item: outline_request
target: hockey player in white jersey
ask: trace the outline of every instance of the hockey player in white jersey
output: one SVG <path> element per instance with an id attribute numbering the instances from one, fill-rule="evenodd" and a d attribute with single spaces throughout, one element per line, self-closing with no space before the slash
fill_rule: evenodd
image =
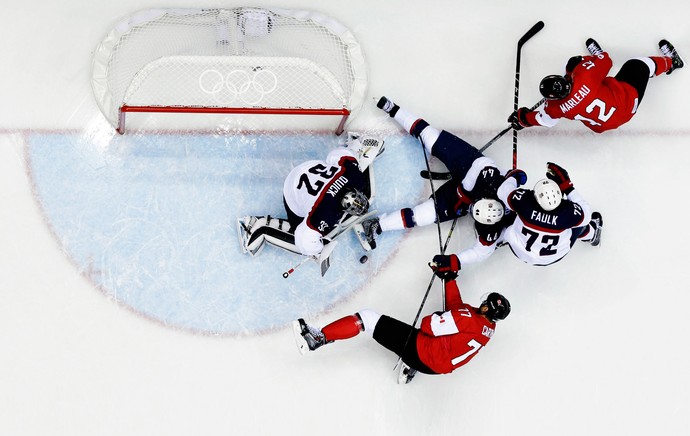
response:
<path id="1" fill-rule="evenodd" d="M 293 169 L 286 178 L 283 189 L 283 198 L 287 219 L 264 216 L 247 216 L 238 219 L 238 229 L 242 250 L 253 256 L 260 252 L 266 242 L 277 247 L 302 255 L 315 256 L 322 252 L 330 237 L 342 227 L 350 225 L 368 211 L 372 188 L 369 175 L 370 165 L 376 157 L 383 152 L 383 141 L 373 137 L 360 137 L 348 133 L 348 140 L 345 147 L 339 147 L 331 151 L 325 160 L 313 160 L 302 163 Z"/>
<path id="2" fill-rule="evenodd" d="M 538 181 L 533 190 L 519 188 L 519 184 L 524 184 L 527 178 L 521 170 L 514 170 L 514 177 L 507 178 L 498 190 L 498 197 L 515 215 L 514 221 L 503 230 L 499 238 L 499 246 L 508 245 L 516 256 L 528 264 L 539 266 L 550 265 L 560 260 L 566 255 L 577 240 L 588 242 L 595 247 L 600 244 L 603 222 L 600 212 L 591 212 L 591 207 L 574 187 L 566 170 L 554 163 L 548 162 L 547 167 L 547 178 Z M 440 271 L 458 271 L 462 264 L 458 255 L 436 255 L 432 261 Z"/>
<path id="3" fill-rule="evenodd" d="M 428 152 L 445 164 L 452 176 L 451 180 L 436 189 L 434 195 L 420 204 L 367 220 L 363 224 L 364 231 L 368 238 L 371 246 L 375 247 L 375 235 L 380 234 L 384 231 L 399 230 L 434 224 L 438 220 L 444 222 L 469 213 L 475 219 L 475 230 L 477 237 L 473 246 L 459 253 L 464 263 L 478 262 L 488 257 L 493 251 L 500 234 L 512 217 L 510 212 L 506 213 L 504 206 L 497 198 L 497 189 L 509 174 L 505 174 L 493 160 L 483 155 L 479 150 L 460 138 L 447 131 L 435 128 L 423 119 L 412 114 L 385 97 L 381 97 L 377 106 L 388 114 L 410 134 L 419 139 Z"/>

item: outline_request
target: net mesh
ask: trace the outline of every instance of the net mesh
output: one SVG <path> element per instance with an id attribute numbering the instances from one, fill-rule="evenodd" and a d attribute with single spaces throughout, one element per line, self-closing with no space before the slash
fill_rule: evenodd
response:
<path id="1" fill-rule="evenodd" d="M 364 62 L 358 45 L 348 30 L 330 18 L 313 12 L 246 8 L 228 9 L 163 9 L 142 11 L 122 21 L 103 41 L 96 52 L 94 63 L 93 88 L 99 105 L 112 125 L 117 125 L 119 108 L 124 105 L 133 106 L 208 108 L 258 108 L 355 109 L 361 102 L 366 81 Z"/>

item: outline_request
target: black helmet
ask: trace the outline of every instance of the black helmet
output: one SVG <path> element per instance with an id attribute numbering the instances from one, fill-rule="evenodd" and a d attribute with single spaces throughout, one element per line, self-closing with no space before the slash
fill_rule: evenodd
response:
<path id="1" fill-rule="evenodd" d="M 369 206 L 368 199 L 364 193 L 356 189 L 353 188 L 346 191 L 345 192 L 341 199 L 341 205 L 344 211 L 349 215 L 360 216 L 367 213 Z"/>
<path id="2" fill-rule="evenodd" d="M 486 306 L 487 310 L 485 314 L 492 322 L 505 319 L 509 315 L 511 308 L 509 301 L 502 295 L 496 292 L 491 292 L 482 302 L 480 306 Z"/>
<path id="3" fill-rule="evenodd" d="M 569 95 L 572 87 L 571 78 L 557 75 L 548 75 L 540 82 L 539 89 L 543 97 L 551 100 L 558 99 L 562 99 Z"/>

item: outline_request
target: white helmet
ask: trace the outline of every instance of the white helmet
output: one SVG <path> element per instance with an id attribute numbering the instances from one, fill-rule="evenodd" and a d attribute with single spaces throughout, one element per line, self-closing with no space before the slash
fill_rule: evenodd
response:
<path id="1" fill-rule="evenodd" d="M 473 203 L 470 207 L 470 212 L 475 221 L 487 225 L 491 225 L 500 221 L 504 215 L 504 208 L 501 202 L 497 200 L 484 198 Z"/>
<path id="2" fill-rule="evenodd" d="M 560 204 L 562 200 L 562 193 L 558 185 L 553 180 L 547 179 L 542 179 L 535 184 L 534 191 L 534 195 L 539 205 L 546 211 L 551 211 L 557 208 Z"/>

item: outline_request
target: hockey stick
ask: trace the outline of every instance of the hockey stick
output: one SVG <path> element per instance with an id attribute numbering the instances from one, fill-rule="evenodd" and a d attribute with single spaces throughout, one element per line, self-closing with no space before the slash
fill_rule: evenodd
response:
<path id="1" fill-rule="evenodd" d="M 300 262 L 288 270 L 283 273 L 283 278 L 287 279 L 291 274 L 295 272 L 296 268 L 297 269 L 309 260 L 316 260 L 316 256 L 305 256 Z"/>
<path id="2" fill-rule="evenodd" d="M 440 219 L 437 206 L 437 200 L 434 187 L 433 181 L 430 177 L 429 181 L 431 190 L 431 194 L 434 205 L 434 209 L 436 217 L 437 230 L 438 232 L 439 248 L 443 247 L 440 225 Z M 420 137 L 420 142 L 422 146 L 423 153 L 425 161 L 426 169 L 429 173 L 431 172 L 426 148 L 423 142 Z"/>
<path id="3" fill-rule="evenodd" d="M 481 148 L 478 150 L 481 152 L 485 151 L 488 148 L 512 128 L 512 124 L 507 127 L 498 134 L 491 140 Z M 542 104 L 544 103 L 545 99 L 541 99 L 541 100 L 531 107 L 529 110 L 532 111 L 536 109 Z"/>
<path id="4" fill-rule="evenodd" d="M 347 214 L 343 215 L 332 231 L 323 238 L 327 242 L 319 255 L 306 256 L 298 263 L 283 273 L 283 278 L 288 278 L 301 266 L 309 260 L 313 260 L 319 263 L 322 277 L 330 267 L 330 256 L 337 243 L 336 239 L 341 235 L 352 228 L 357 224 L 377 213 L 377 211 L 371 211 L 366 214 L 359 216 L 350 216 L 346 220 Z"/>
<path id="5" fill-rule="evenodd" d="M 518 113 L 519 105 L 520 63 L 522 46 L 545 26 L 544 25 L 543 21 L 539 21 L 521 37 L 517 44 L 516 69 L 515 73 L 514 106 L 514 113 Z M 513 169 L 517 169 L 517 130 L 513 128 Z"/>
<path id="6" fill-rule="evenodd" d="M 408 345 L 415 327 L 428 297 L 431 289 L 436 277 L 434 272 L 430 281 L 412 325 L 412 328 L 409 333 L 395 366 L 394 365 L 394 370 L 396 369 L 402 360 L 402 352 L 406 349 Z M 455 228 L 457 223 L 458 217 L 455 217 L 450 228 L 445 242 L 441 250 L 441 254 L 444 254 L 446 250 Z M 445 298 L 444 300 L 444 307 L 445 305 Z"/>
<path id="7" fill-rule="evenodd" d="M 450 180 L 453 176 L 448 172 L 436 172 L 432 171 L 422 170 L 420 173 L 420 177 L 425 178 L 430 178 L 434 180 Z M 512 127 L 512 125 L 509 125 L 481 148 L 478 150 L 481 152 L 485 151 L 488 148 L 495 142 L 507 133 Z M 545 102 L 545 99 L 541 99 L 541 100 L 532 106 L 528 111 L 533 111 Z"/>

